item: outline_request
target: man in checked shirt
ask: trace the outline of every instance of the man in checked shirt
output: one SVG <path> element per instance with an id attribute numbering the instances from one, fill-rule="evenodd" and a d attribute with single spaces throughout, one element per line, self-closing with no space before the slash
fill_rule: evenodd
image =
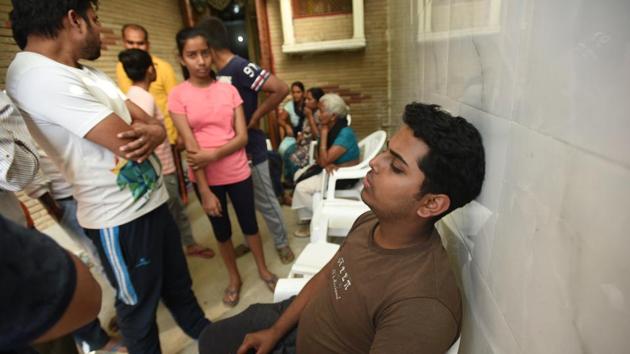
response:
<path id="1" fill-rule="evenodd" d="M 39 162 L 35 147 L 20 114 L 4 91 L 1 91 L 0 96 L 0 214 L 20 224 L 25 225 L 26 221 L 18 200 L 13 193 L 22 189 L 32 181 L 39 168 Z"/>

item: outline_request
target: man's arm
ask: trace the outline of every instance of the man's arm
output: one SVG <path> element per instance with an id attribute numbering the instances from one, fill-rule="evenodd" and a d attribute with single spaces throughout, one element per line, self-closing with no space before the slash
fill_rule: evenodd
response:
<path id="1" fill-rule="evenodd" d="M 57 73 L 51 73 L 43 68 L 36 68 L 23 74 L 11 93 L 17 104 L 21 109 L 40 119 L 60 126 L 76 135 L 87 139 L 108 149 L 118 156 L 142 162 L 151 154 L 154 148 L 162 142 L 165 136 L 164 130 L 158 122 L 154 122 L 146 113 L 138 113 L 142 110 L 127 103 L 133 122 L 131 126 L 115 113 L 99 99 L 91 93 L 87 86 L 78 75 L 61 75 Z M 109 81 L 114 90 L 116 85 L 103 74 L 103 85 L 110 85 L 104 81 Z M 41 84 L 42 76 L 48 79 L 46 85 Z M 117 91 L 119 98 L 124 101 L 125 95 Z"/>
<path id="2" fill-rule="evenodd" d="M 289 87 L 285 82 L 279 79 L 274 75 L 270 73 L 269 77 L 262 86 L 262 91 L 268 94 L 267 98 L 263 101 L 252 115 L 248 128 L 258 127 L 258 121 L 265 115 L 271 111 L 280 104 L 289 93 Z"/>
<path id="3" fill-rule="evenodd" d="M 150 156 L 154 149 L 165 140 L 165 132 L 163 127 L 158 121 L 148 116 L 147 114 L 134 104 L 129 102 L 128 105 L 135 106 L 136 110 L 141 112 L 140 119 L 135 121 L 130 127 L 124 120 L 114 113 L 103 119 L 88 131 L 85 138 L 95 143 L 105 147 L 115 154 L 129 160 L 135 160 L 140 163 Z M 147 124 L 142 120 L 148 120 Z"/>
<path id="4" fill-rule="evenodd" d="M 63 313 L 62 317 L 49 329 L 42 335 L 33 342 L 38 343 L 43 343 L 72 332 L 80 328 L 89 323 L 96 318 L 100 310 L 102 297 L 101 290 L 99 285 L 85 265 L 74 255 L 68 253 L 76 270 L 76 286 L 71 301 Z"/>
<path id="5" fill-rule="evenodd" d="M 276 322 L 273 326 L 268 329 L 246 335 L 242 344 L 239 348 L 237 354 L 246 354 L 249 349 L 257 349 L 256 354 L 265 354 L 270 352 L 278 341 L 296 325 L 302 312 L 313 296 L 320 288 L 325 287 L 333 265 L 333 260 L 337 257 L 333 257 L 331 261 L 310 280 Z"/>
<path id="6" fill-rule="evenodd" d="M 0 351 L 8 347 L 17 347 L 34 342 L 44 342 L 74 331 L 97 317 L 101 304 L 101 289 L 85 265 L 76 257 L 70 254 L 47 236 L 36 231 L 27 229 L 0 217 L 0 277 L 5 282 L 7 298 L 16 301 L 3 301 L 0 305 L 3 320 L 0 324 L 0 331 L 6 336 L 0 336 Z"/>

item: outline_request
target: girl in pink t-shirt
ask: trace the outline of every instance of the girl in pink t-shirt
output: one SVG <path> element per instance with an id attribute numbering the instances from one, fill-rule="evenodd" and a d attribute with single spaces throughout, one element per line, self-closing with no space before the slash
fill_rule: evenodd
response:
<path id="1" fill-rule="evenodd" d="M 195 185 L 204 210 L 209 216 L 224 261 L 228 270 L 230 282 L 225 291 L 223 301 L 226 305 L 233 306 L 237 305 L 242 281 L 236 263 L 234 249 L 231 239 L 231 228 L 227 208 L 227 196 L 229 195 L 237 215 L 238 221 L 244 235 L 248 236 L 248 243 L 254 255 L 260 277 L 272 291 L 278 278 L 267 269 L 255 215 L 253 189 L 250 169 L 244 147 L 247 143 L 247 131 L 241 99 L 237 91 L 231 84 L 218 82 L 211 70 L 212 63 L 206 38 L 198 29 L 188 28 L 179 32 L 176 37 L 182 66 L 187 80 L 173 88 L 169 95 L 168 105 L 174 124 L 184 140 L 186 146 L 190 168 L 190 176 Z"/>

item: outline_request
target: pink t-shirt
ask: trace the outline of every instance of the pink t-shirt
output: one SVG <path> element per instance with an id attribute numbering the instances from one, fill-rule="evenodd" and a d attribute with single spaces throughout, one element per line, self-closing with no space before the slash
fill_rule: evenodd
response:
<path id="1" fill-rule="evenodd" d="M 152 95 L 147 91 L 137 86 L 131 86 L 127 92 L 127 96 L 131 101 L 137 105 L 149 115 L 157 119 L 163 123 L 164 119 L 162 112 L 158 108 Z M 176 170 L 171 148 L 167 138 L 165 141 L 154 150 L 162 165 L 162 171 L 164 175 L 173 174 Z"/>
<path id="2" fill-rule="evenodd" d="M 185 115 L 195 138 L 201 149 L 219 148 L 235 137 L 236 133 L 234 127 L 234 110 L 243 102 L 237 90 L 229 83 L 215 82 L 204 88 L 196 87 L 186 81 L 173 88 L 169 95 L 168 104 L 169 109 L 172 113 Z M 241 148 L 235 152 L 217 161 L 208 164 L 205 170 L 208 185 L 215 186 L 236 183 L 244 180 L 250 176 L 251 172 L 248 163 L 245 149 Z M 195 181 L 194 173 L 189 168 L 189 175 L 191 180 Z"/>

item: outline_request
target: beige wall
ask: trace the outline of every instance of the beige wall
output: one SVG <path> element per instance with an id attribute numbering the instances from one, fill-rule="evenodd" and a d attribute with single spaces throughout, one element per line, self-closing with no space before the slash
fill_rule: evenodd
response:
<path id="1" fill-rule="evenodd" d="M 340 91 L 351 107 L 352 124 L 361 138 L 371 132 L 380 128 L 382 122 L 387 119 L 388 107 L 388 88 L 387 11 L 387 1 L 365 0 L 365 31 L 367 46 L 364 50 L 348 52 L 328 52 L 319 54 L 299 55 L 283 55 L 281 47 L 283 42 L 279 0 L 268 0 L 267 7 L 274 64 L 277 76 L 288 83 L 299 80 L 303 82 L 307 88 L 315 86 L 330 86 Z M 315 34 L 320 33 L 334 24 L 342 24 L 348 19 L 343 16 L 317 17 L 297 20 L 296 29 L 296 42 L 303 42 L 298 36 L 301 33 Z M 335 38 L 340 36 L 336 33 Z"/>
<path id="2" fill-rule="evenodd" d="M 175 35 L 178 30 L 184 26 L 178 2 L 174 0 L 153 0 L 149 1 L 137 0 L 101 0 L 98 14 L 103 27 L 103 49 L 101 58 L 94 62 L 86 63 L 102 70 L 115 80 L 115 67 L 119 51 L 123 49 L 120 37 L 120 30 L 123 24 L 131 22 L 137 23 L 146 27 L 150 35 L 151 53 L 170 62 L 175 68 L 179 67 L 176 57 Z M 0 30 L 0 88 L 4 89 L 6 69 L 18 49 L 13 40 L 8 22 L 8 15 L 12 7 L 10 0 L 0 0 L 0 18 L 7 20 Z M 20 198 L 27 204 L 38 228 L 43 229 L 50 225 L 52 221 L 39 203 L 20 194 Z M 175 70 L 179 76 L 179 70 Z"/>
<path id="3" fill-rule="evenodd" d="M 297 18 L 293 20 L 296 43 L 331 40 L 344 39 L 351 38 L 353 34 L 353 29 L 352 14 L 342 14 L 340 15 L 336 15 L 324 17 L 311 17 Z"/>

